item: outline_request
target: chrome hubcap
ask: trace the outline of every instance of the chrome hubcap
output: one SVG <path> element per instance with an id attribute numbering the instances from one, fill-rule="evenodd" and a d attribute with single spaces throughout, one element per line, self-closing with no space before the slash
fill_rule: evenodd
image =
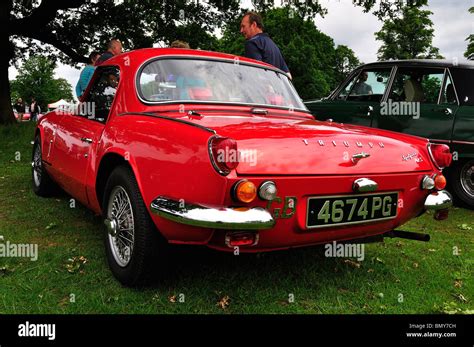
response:
<path id="1" fill-rule="evenodd" d="M 114 259 L 119 266 L 124 267 L 128 265 L 131 259 L 133 253 L 134 241 L 134 219 L 133 212 L 129 196 L 123 187 L 118 186 L 113 189 L 109 199 L 107 215 L 107 218 L 104 222 L 107 228 L 108 234 L 108 240 Z"/>
<path id="2" fill-rule="evenodd" d="M 33 176 L 34 182 L 37 187 L 41 184 L 42 166 L 41 149 L 39 145 L 38 144 L 35 148 L 32 165 L 33 171 Z"/>
<path id="3" fill-rule="evenodd" d="M 474 198 L 474 161 L 471 160 L 464 165 L 461 171 L 461 184 L 464 191 L 473 198 Z"/>
<path id="4" fill-rule="evenodd" d="M 117 236 L 117 222 L 114 218 L 113 220 L 106 219 L 104 222 L 104 223 L 106 226 L 107 230 L 110 235 L 114 237 Z"/>

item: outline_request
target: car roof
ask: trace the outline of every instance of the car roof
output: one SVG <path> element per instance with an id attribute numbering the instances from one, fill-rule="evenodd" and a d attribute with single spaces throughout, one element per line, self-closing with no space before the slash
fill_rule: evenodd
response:
<path id="1" fill-rule="evenodd" d="M 284 72 L 272 65 L 264 62 L 236 55 L 211 51 L 191 49 L 171 48 L 144 48 L 130 51 L 120 54 L 109 59 L 100 65 L 113 65 L 122 60 L 128 56 L 130 60 L 143 62 L 154 57 L 167 56 L 176 56 L 191 57 L 223 59 L 228 60 L 247 62 L 255 65 L 259 65 L 265 68 L 270 68 L 284 73 Z"/>
<path id="2" fill-rule="evenodd" d="M 391 66 L 395 65 L 400 66 L 410 66 L 433 67 L 441 67 L 445 68 L 449 67 L 453 68 L 474 69 L 474 62 L 467 61 L 457 62 L 453 60 L 439 59 L 411 59 L 409 60 L 391 60 L 375 62 L 362 65 L 359 67 L 368 67 L 385 66 L 389 65 Z"/>

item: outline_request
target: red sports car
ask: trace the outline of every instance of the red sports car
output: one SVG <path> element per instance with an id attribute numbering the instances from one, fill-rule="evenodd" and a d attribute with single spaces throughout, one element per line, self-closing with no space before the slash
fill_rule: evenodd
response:
<path id="1" fill-rule="evenodd" d="M 106 251 L 112 273 L 124 284 L 133 285 L 143 281 L 152 270 L 166 268 L 167 243 L 203 245 L 225 251 L 258 252 L 350 240 L 377 240 L 385 236 L 427 240 L 425 235 L 398 231 L 397 227 L 427 210 L 435 210 L 435 219 L 445 218 L 452 199 L 444 189 L 446 182 L 441 170 L 452 162 L 449 147 L 430 143 L 424 139 L 392 132 L 325 121 L 315 121 L 302 102 L 287 76 L 281 71 L 264 63 L 236 56 L 212 52 L 176 49 L 143 49 L 116 56 L 98 67 L 76 110 L 49 112 L 38 124 L 33 153 L 32 173 L 34 191 L 41 196 L 49 195 L 56 184 L 105 219 Z"/>

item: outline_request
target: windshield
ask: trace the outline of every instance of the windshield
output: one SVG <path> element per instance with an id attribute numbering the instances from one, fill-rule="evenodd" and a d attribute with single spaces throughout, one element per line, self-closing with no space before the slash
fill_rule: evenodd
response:
<path id="1" fill-rule="evenodd" d="M 296 92 L 286 75 L 276 71 L 236 62 L 229 62 L 213 60 L 184 59 L 174 58 L 172 59 L 160 59 L 150 62 L 141 70 L 138 80 L 139 95 L 147 102 L 154 102 L 185 101 L 237 103 L 276 106 L 293 109 L 307 109 Z"/>

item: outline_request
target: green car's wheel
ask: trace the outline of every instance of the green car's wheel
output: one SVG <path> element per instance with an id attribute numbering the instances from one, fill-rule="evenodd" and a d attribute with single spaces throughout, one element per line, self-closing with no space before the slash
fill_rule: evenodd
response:
<path id="1" fill-rule="evenodd" d="M 453 193 L 461 204 L 471 209 L 474 209 L 474 159 L 470 159 L 466 160 L 453 163 L 453 165 L 450 169 L 451 177 L 451 185 Z"/>

